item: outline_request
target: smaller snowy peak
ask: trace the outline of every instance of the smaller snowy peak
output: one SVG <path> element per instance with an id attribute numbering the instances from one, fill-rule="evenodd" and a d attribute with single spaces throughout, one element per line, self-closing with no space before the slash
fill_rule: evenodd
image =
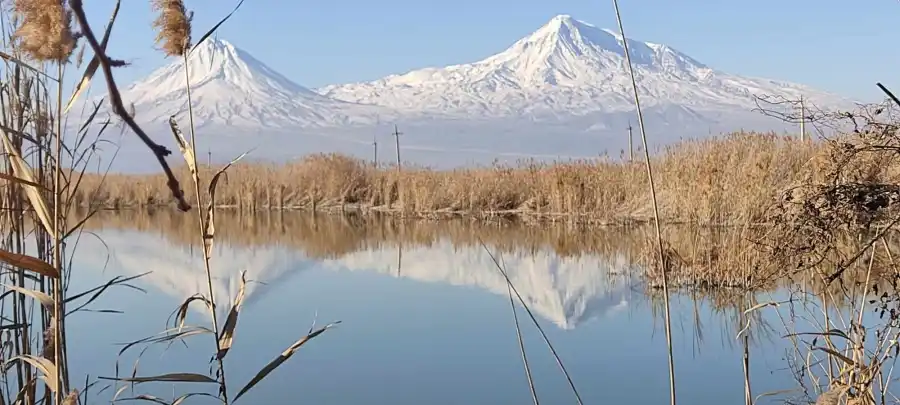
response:
<path id="1" fill-rule="evenodd" d="M 186 63 L 183 58 L 173 58 L 169 64 L 153 72 L 145 79 L 133 84 L 123 92 L 123 101 L 134 104 L 138 120 L 148 122 L 166 122 L 169 116 L 184 114 L 187 110 L 188 93 L 185 84 L 186 76 L 190 84 L 190 96 L 197 127 L 212 124 L 257 128 L 274 127 L 294 127 L 298 126 L 317 127 L 377 121 L 385 110 L 372 106 L 362 106 L 329 98 L 297 84 L 230 42 L 222 39 L 208 38 L 189 52 Z"/>
<path id="2" fill-rule="evenodd" d="M 276 72 L 247 52 L 242 50 L 226 40 L 209 38 L 191 51 L 188 58 L 188 67 L 192 83 L 202 83 L 210 80 L 223 79 L 227 81 L 238 82 L 249 79 L 265 81 L 269 86 L 293 93 L 306 94 L 315 98 L 317 94 Z"/>

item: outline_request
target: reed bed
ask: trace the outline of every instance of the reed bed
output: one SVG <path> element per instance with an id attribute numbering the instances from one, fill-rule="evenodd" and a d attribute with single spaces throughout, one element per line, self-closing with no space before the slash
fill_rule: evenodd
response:
<path id="1" fill-rule="evenodd" d="M 444 171 L 406 165 L 399 171 L 394 167 L 375 167 L 369 162 L 337 154 L 310 155 L 285 164 L 261 163 L 238 164 L 230 169 L 228 178 L 217 188 L 218 205 L 248 211 L 291 209 L 336 210 L 361 210 L 367 212 L 382 212 L 413 217 L 426 217 L 466 215 L 484 217 L 503 215 L 542 220 L 593 223 L 618 223 L 650 220 L 652 213 L 645 168 L 640 162 L 622 162 L 605 159 L 552 162 L 522 161 L 515 165 L 468 168 Z M 816 176 L 819 157 L 828 151 L 821 143 L 797 141 L 794 137 L 767 133 L 742 132 L 704 140 L 690 140 L 665 148 L 653 158 L 662 218 L 667 221 L 702 223 L 751 223 L 764 220 L 766 205 L 793 182 Z M 157 175 L 134 175 L 114 174 L 102 178 L 85 176 L 86 190 L 100 190 L 96 194 L 82 193 L 75 197 L 79 206 L 94 206 L 112 209 L 156 207 L 171 204 L 165 177 Z M 175 168 L 178 178 L 187 181 L 191 175 L 187 167 Z M 200 171 L 208 176 L 213 168 L 201 167 Z"/>

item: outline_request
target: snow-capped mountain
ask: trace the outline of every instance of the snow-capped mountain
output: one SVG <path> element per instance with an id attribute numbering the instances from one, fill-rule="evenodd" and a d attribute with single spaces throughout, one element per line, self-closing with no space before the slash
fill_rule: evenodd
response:
<path id="1" fill-rule="evenodd" d="M 369 82 L 327 86 L 317 90 L 323 95 L 347 101 L 381 105 L 424 115 L 436 112 L 454 114 L 471 118 L 584 116 L 593 113 L 612 113 L 634 110 L 632 84 L 628 73 L 622 37 L 613 31 L 596 27 L 567 15 L 559 15 L 530 35 L 517 41 L 504 51 L 477 62 L 438 68 L 426 68 Z M 634 66 L 643 107 L 669 109 L 676 105 L 683 114 L 703 116 L 702 110 L 749 110 L 755 107 L 754 95 L 773 95 L 796 99 L 802 96 L 813 103 L 832 104 L 844 102 L 840 97 L 797 84 L 734 75 L 716 70 L 666 45 L 628 39 L 628 47 Z"/>
<path id="2" fill-rule="evenodd" d="M 221 39 L 209 38 L 191 52 L 187 64 L 193 110 L 197 127 L 213 124 L 251 128 L 276 127 L 317 127 L 327 125 L 365 124 L 377 123 L 380 117 L 387 109 L 338 101 L 322 95 L 295 83 L 229 42 Z M 177 58 L 169 64 L 153 72 L 145 79 L 133 84 L 121 93 L 126 104 L 134 104 L 137 119 L 142 122 L 166 123 L 170 115 L 185 116 L 188 98 L 185 86 L 185 64 L 183 59 Z"/>
<path id="3" fill-rule="evenodd" d="M 253 159 L 283 161 L 311 153 L 339 152 L 370 160 L 374 140 L 388 141 L 395 123 L 405 133 L 400 147 L 404 161 L 442 169 L 497 161 L 511 164 L 524 157 L 542 160 L 594 158 L 605 153 L 614 157 L 628 148 L 627 128 L 637 124 L 622 38 L 613 31 L 602 29 L 562 14 L 499 53 L 477 62 L 438 68 L 427 68 L 370 82 L 333 85 L 311 90 L 291 81 L 227 41 L 208 39 L 191 54 L 188 63 L 195 120 L 203 148 L 222 162 L 253 148 Z M 734 130 L 796 131 L 798 126 L 757 113 L 756 95 L 796 99 L 802 96 L 810 108 L 854 108 L 852 103 L 842 97 L 797 84 L 733 75 L 706 65 L 664 44 L 627 40 L 636 71 L 650 147 L 653 151 L 684 138 L 697 138 Z M 125 103 L 134 103 L 137 121 L 162 144 L 175 148 L 166 121 L 173 114 L 186 126 L 187 96 L 184 87 L 184 62 L 178 58 L 122 92 Z M 111 171 L 158 171 L 142 143 L 131 133 L 111 140 L 121 146 Z M 205 135 L 228 138 L 228 142 L 207 142 Z M 393 162 L 393 154 L 378 154 L 382 158 Z"/>

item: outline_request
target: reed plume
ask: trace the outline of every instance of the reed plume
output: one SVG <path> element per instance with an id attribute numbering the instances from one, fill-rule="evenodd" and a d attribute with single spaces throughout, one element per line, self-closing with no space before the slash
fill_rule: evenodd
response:
<path id="1" fill-rule="evenodd" d="M 190 47 L 191 33 L 191 23 L 192 15 L 188 13 L 182 0 L 151 0 L 152 6 L 158 14 L 153 23 L 153 27 L 158 30 L 156 38 L 156 42 L 161 45 L 163 52 L 168 56 L 183 56 L 186 51 Z"/>
<path id="2" fill-rule="evenodd" d="M 38 61 L 52 61 L 62 63 L 68 62 L 76 47 L 77 38 L 72 29 L 72 11 L 66 7 L 66 0 L 13 0 L 13 12 L 21 22 L 14 34 L 18 48 L 27 56 Z"/>
<path id="3" fill-rule="evenodd" d="M 55 319 L 51 318 L 49 325 L 44 331 L 43 336 L 43 349 L 42 356 L 50 361 L 55 363 L 56 359 L 56 351 L 57 347 L 56 342 L 57 337 L 56 328 L 56 324 Z"/>
<path id="4" fill-rule="evenodd" d="M 76 405 L 78 404 L 78 400 L 79 392 L 77 389 L 73 389 L 73 390 L 69 392 L 62 403 L 62 405 Z"/>

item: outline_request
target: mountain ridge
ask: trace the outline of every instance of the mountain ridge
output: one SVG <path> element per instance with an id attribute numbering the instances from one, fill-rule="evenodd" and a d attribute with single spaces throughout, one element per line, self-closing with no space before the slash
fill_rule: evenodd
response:
<path id="1" fill-rule="evenodd" d="M 631 81 L 620 34 L 561 14 L 499 52 L 474 62 L 412 70 L 372 81 L 307 88 L 281 74 L 227 40 L 209 38 L 194 51 L 188 63 L 195 126 L 201 135 L 228 141 L 206 143 L 209 152 L 219 156 L 236 156 L 253 148 L 255 158 L 286 161 L 308 153 L 337 152 L 371 160 L 373 144 L 379 137 L 388 137 L 397 123 L 406 134 L 400 146 L 403 160 L 432 167 L 448 168 L 498 162 L 515 163 L 516 157 L 546 160 L 593 157 L 628 150 L 627 128 L 636 124 Z M 743 129 L 763 132 L 796 130 L 798 126 L 757 112 L 756 95 L 768 95 L 795 100 L 802 96 L 811 109 L 856 108 L 852 102 L 840 96 L 795 83 L 731 74 L 712 68 L 670 45 L 627 39 L 642 102 L 644 121 L 653 149 L 684 139 Z M 146 130 L 162 134 L 158 140 L 174 147 L 167 125 L 170 115 L 185 123 L 187 111 L 183 60 L 174 60 L 121 92 L 127 106 L 134 102 L 135 118 Z M 136 170 L 147 150 L 130 135 L 121 142 L 133 157 L 120 170 Z M 142 170 L 154 169 L 148 162 Z"/>

